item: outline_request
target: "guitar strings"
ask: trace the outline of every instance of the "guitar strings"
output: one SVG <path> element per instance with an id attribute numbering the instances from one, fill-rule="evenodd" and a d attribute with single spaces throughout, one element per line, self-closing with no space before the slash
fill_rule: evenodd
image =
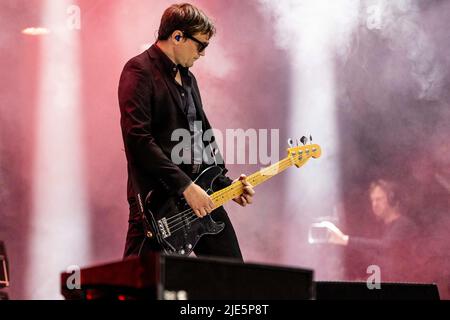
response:
<path id="1" fill-rule="evenodd" d="M 169 230 L 176 227 L 181 224 L 183 224 L 187 221 L 183 221 L 187 216 L 188 218 L 191 213 L 194 217 L 198 218 L 200 218 L 194 214 L 192 208 L 188 209 L 183 211 L 167 219 L 167 222 L 170 218 L 170 223 L 169 221 L 168 226 Z M 242 185 L 237 185 L 232 188 L 231 187 L 229 191 L 237 191 L 241 192 L 243 189 Z M 176 231 L 171 231 L 171 233 L 178 231 L 179 229 L 174 230 Z M 193 219 L 192 221 L 188 221 L 187 223 L 190 223 L 194 221 Z M 214 200 L 215 196 L 213 199 Z"/>
<path id="2" fill-rule="evenodd" d="M 167 219 L 171 221 L 168 225 L 169 230 L 178 226 L 181 224 L 189 224 L 193 222 L 199 218 L 199 217 L 194 214 L 192 209 L 190 208 L 183 211 Z M 243 183 L 239 184 L 233 185 L 227 191 L 227 188 L 215 193 L 215 198 L 225 192 L 229 193 L 232 191 L 237 191 L 236 189 L 241 189 L 242 192 L 243 187 Z M 280 161 L 279 165 L 282 171 L 288 167 L 292 164 L 291 160 L 288 158 L 283 159 L 285 160 Z M 189 216 L 192 212 L 194 219 L 189 221 Z M 169 232 L 173 233 L 182 229 L 183 227 L 177 229 Z M 261 176 L 254 176 L 251 180 L 261 178 Z M 184 220 L 188 216 L 188 221 Z M 284 162 L 289 161 L 289 164 Z M 262 181 L 266 179 L 260 179 Z"/>
<path id="3" fill-rule="evenodd" d="M 186 216 L 190 213 L 193 212 L 192 207 L 181 212 L 166 219 L 166 221 L 170 222 L 174 220 L 178 220 L 182 217 L 181 216 L 185 217 Z M 240 190 L 238 189 L 243 189 L 243 185 L 242 184 L 240 185 L 236 185 L 229 189 L 228 192 L 234 191 L 232 192 L 239 191 L 237 190 L 242 191 Z M 217 195 L 215 195 L 212 199 L 213 201 L 216 200 L 217 200 Z"/>
<path id="4" fill-rule="evenodd" d="M 190 224 L 198 219 L 199 219 L 199 217 L 195 215 L 194 214 L 193 219 L 191 217 L 191 220 L 187 219 L 189 220 L 185 223 Z M 179 227 L 178 229 L 174 230 L 171 232 L 172 234 L 183 229 L 185 227 L 183 226 Z"/>
<path id="5" fill-rule="evenodd" d="M 183 211 L 173 216 L 166 219 L 166 221 L 169 221 L 173 223 L 173 221 L 174 219 L 178 221 L 183 218 L 187 217 L 189 214 L 193 212 L 192 208 L 190 208 L 188 209 Z M 237 191 L 240 193 L 238 194 L 242 194 L 243 187 L 242 182 L 239 186 L 239 184 L 234 185 L 233 187 L 228 190 L 228 193 L 233 193 L 233 196 L 231 197 L 235 197 L 234 193 Z M 213 202 L 216 201 L 217 201 L 217 195 L 214 195 L 214 197 L 212 197 Z M 173 227 L 173 225 L 171 226 L 169 226 L 169 228 Z"/>
<path id="6" fill-rule="evenodd" d="M 189 224 L 193 222 L 199 218 L 199 217 L 194 214 L 192 208 L 183 211 L 173 216 L 166 219 L 166 221 L 170 221 L 172 223 L 168 223 L 169 230 L 181 224 L 187 223 Z M 243 189 L 243 183 L 239 184 L 231 185 L 230 188 L 225 188 L 215 193 L 213 200 L 217 200 L 216 198 L 224 193 L 228 193 L 233 192 L 238 190 L 235 189 Z M 279 162 L 280 171 L 282 171 L 291 165 L 292 165 L 292 160 L 288 157 Z M 249 180 L 256 180 L 263 177 L 257 175 L 261 172 L 258 172 L 248 177 Z M 173 233 L 182 229 L 184 227 L 181 227 L 175 230 L 169 232 Z M 189 215 L 192 214 L 193 220 L 189 220 Z M 183 221 L 187 217 L 188 217 L 188 221 Z M 265 180 L 264 177 L 261 181 Z"/>

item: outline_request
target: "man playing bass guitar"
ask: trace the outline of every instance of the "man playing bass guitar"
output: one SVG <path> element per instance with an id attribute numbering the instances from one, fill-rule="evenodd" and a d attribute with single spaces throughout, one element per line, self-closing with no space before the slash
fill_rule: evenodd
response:
<path id="1" fill-rule="evenodd" d="M 124 256 L 138 255 L 150 251 L 166 251 L 184 254 L 192 252 L 199 256 L 211 256 L 232 258 L 242 261 L 242 255 L 236 235 L 231 222 L 223 206 L 215 207 L 205 187 L 199 185 L 201 179 L 195 180 L 205 168 L 202 164 L 190 163 L 175 164 L 172 158 L 172 150 L 178 142 L 171 139 L 173 131 L 182 128 L 188 130 L 194 135 L 194 123 L 201 123 L 200 133 L 212 129 L 203 108 L 199 91 L 195 77 L 189 70 L 197 59 L 205 55 L 206 48 L 215 32 L 215 28 L 211 20 L 200 10 L 189 4 L 173 5 L 166 9 L 162 17 L 158 33 L 158 40 L 149 49 L 128 61 L 122 72 L 118 91 L 121 116 L 121 126 L 127 160 L 128 178 L 128 200 L 130 208 L 129 223 Z M 216 166 L 217 170 L 207 172 L 202 179 L 213 178 L 214 188 L 219 190 L 232 184 L 232 180 L 225 176 L 226 171 L 223 161 Z M 243 185 L 243 192 L 232 200 L 243 206 L 252 203 L 252 197 L 255 193 L 251 185 L 243 174 L 239 179 Z M 198 230 L 189 238 L 187 233 L 195 220 L 206 222 L 197 226 Z M 179 234 L 179 240 L 169 243 L 169 238 Z M 184 207 L 178 203 L 174 199 L 184 199 Z M 151 214 L 152 209 L 160 214 L 156 217 Z M 165 212 L 173 211 L 177 212 L 166 216 Z M 215 155 L 221 158 L 219 153 Z"/>

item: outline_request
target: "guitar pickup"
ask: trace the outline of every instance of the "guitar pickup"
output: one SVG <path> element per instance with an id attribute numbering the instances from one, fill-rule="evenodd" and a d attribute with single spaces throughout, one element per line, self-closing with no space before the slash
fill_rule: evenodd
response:
<path id="1" fill-rule="evenodd" d="M 170 229 L 168 225 L 167 220 L 166 218 L 163 218 L 157 221 L 158 227 L 160 231 L 162 238 L 166 238 L 170 236 L 171 234 Z"/>

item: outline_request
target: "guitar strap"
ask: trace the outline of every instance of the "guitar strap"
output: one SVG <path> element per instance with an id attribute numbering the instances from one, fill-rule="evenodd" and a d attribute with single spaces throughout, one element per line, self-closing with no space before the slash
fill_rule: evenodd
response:
<path id="1" fill-rule="evenodd" d="M 141 217 L 144 230 L 145 236 L 138 255 L 140 255 L 140 252 L 143 246 L 146 239 L 149 238 L 153 238 L 153 234 L 150 222 L 148 220 L 145 210 L 144 205 L 147 201 L 147 199 L 143 199 L 141 190 L 140 189 L 139 185 L 137 182 L 137 178 L 136 173 L 133 166 L 129 165 L 129 171 L 135 197 L 138 204 L 138 206 Z"/>

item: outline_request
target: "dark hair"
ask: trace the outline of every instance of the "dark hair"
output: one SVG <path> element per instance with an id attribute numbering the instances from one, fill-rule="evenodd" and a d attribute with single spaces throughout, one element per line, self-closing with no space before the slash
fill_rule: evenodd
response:
<path id="1" fill-rule="evenodd" d="M 165 10 L 162 17 L 158 33 L 158 40 L 167 40 L 175 30 L 179 30 L 191 35 L 198 33 L 208 34 L 211 38 L 216 31 L 213 22 L 200 10 L 194 6 L 188 3 L 181 4 L 174 4 Z"/>
<path id="2" fill-rule="evenodd" d="M 393 182 L 388 180 L 382 179 L 378 179 L 371 183 L 369 188 L 369 192 L 372 193 L 375 188 L 378 187 L 382 189 L 386 194 L 387 196 L 388 202 L 391 207 L 398 206 L 399 204 L 398 186 Z"/>

